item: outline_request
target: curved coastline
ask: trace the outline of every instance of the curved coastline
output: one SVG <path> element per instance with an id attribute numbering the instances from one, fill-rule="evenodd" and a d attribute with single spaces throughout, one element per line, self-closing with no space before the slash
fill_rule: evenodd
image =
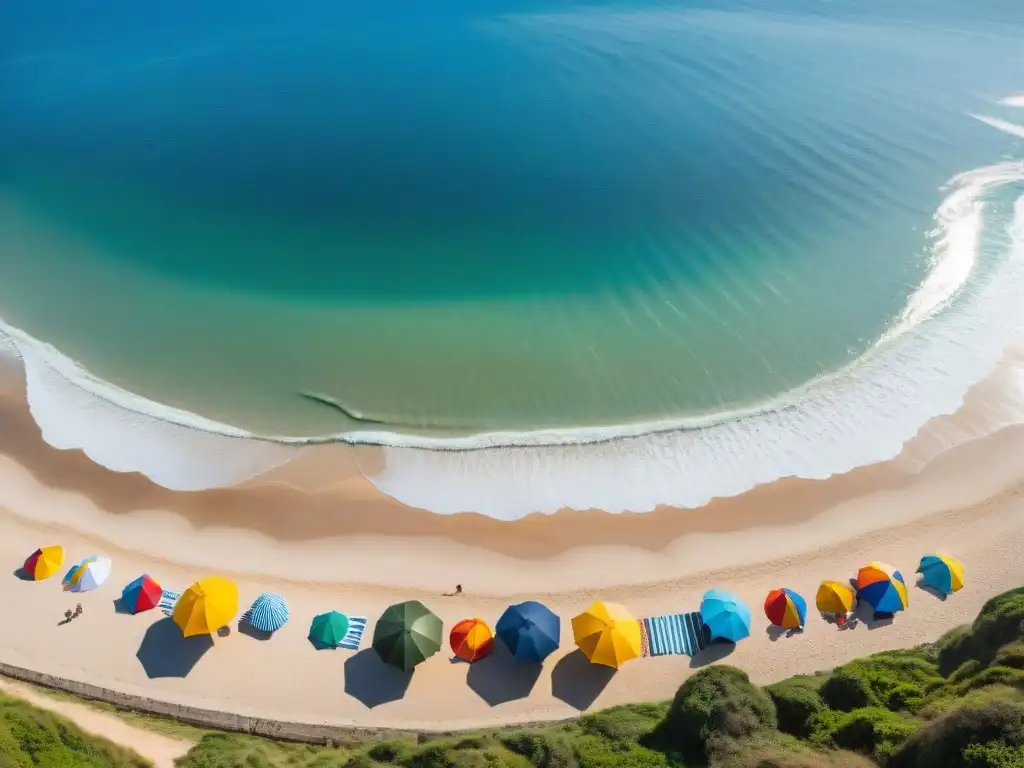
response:
<path id="1" fill-rule="evenodd" d="M 258 435 L 141 398 L 101 380 L 57 350 L 15 328 L 0 325 L 0 355 L 15 356 L 23 363 L 29 406 L 48 443 L 61 449 L 80 448 L 97 463 L 119 472 L 140 471 L 162 486 L 177 490 L 201 490 L 245 481 L 286 463 L 311 446 L 332 443 L 379 446 L 377 466 L 361 466 L 364 475 L 383 492 L 407 504 L 444 514 L 473 510 L 507 521 L 538 511 L 550 513 L 563 508 L 646 512 L 664 504 L 698 508 L 714 497 L 732 496 L 783 476 L 822 478 L 893 457 L 929 418 L 958 411 L 967 388 L 990 373 L 1024 324 L 1017 308 L 1024 257 L 1024 196 L 1017 199 L 1005 242 L 1005 256 L 990 270 L 977 267 L 985 227 L 982 213 L 992 192 L 1024 182 L 1024 162 L 1009 161 L 957 175 L 935 217 L 932 267 L 890 330 L 863 356 L 842 369 L 747 410 L 643 424 L 513 433 L 488 433 L 465 437 L 414 437 L 373 429 L 315 438 Z M 607 484 L 593 468 L 624 470 L 635 482 Z M 444 485 L 431 481 L 440 475 L 449 479 Z"/>

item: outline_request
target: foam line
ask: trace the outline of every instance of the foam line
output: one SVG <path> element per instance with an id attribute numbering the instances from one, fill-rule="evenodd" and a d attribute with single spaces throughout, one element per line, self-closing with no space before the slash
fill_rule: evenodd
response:
<path id="1" fill-rule="evenodd" d="M 457 438 L 406 436 L 380 430 L 351 432 L 317 439 L 260 436 L 142 398 L 99 379 L 59 351 L 10 326 L 0 324 L 0 358 L 23 362 L 29 407 L 47 442 L 60 449 L 81 449 L 95 462 L 119 472 L 139 471 L 172 490 L 196 490 L 236 483 L 290 460 L 307 444 L 319 442 L 375 443 L 384 446 L 384 468 L 368 477 L 379 489 L 407 503 L 443 513 L 473 510 L 504 519 L 563 508 L 645 511 L 663 504 L 692 507 L 786 476 L 822 478 L 895 456 L 928 419 L 958 410 L 969 387 L 990 373 L 1023 327 L 1021 277 L 1024 261 L 1024 195 L 1015 201 L 1010 227 L 993 235 L 1006 241 L 991 269 L 978 266 L 987 217 L 1006 191 L 1024 186 L 1024 162 L 1006 162 L 964 173 L 951 181 L 949 194 L 937 213 L 933 265 L 897 323 L 867 354 L 847 367 L 758 406 L 711 417 L 581 429 L 491 433 Z"/>

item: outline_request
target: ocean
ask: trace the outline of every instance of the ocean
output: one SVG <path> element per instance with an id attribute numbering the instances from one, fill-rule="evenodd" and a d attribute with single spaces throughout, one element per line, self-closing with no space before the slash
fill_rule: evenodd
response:
<path id="1" fill-rule="evenodd" d="M 659 504 L 695 505 L 788 475 L 821 477 L 888 457 L 930 417 L 955 410 L 968 386 L 989 373 L 1024 322 L 1020 284 L 1024 187 L 1024 8 L 999 0 L 738 1 L 698 2 L 443 0 L 437 3 L 184 2 L 165 7 L 125 2 L 8 8 L 0 14 L 0 309 L 8 353 L 25 363 L 33 412 L 53 445 L 80 448 L 111 469 L 143 471 L 162 485 L 189 490 L 236 481 L 284 460 L 303 445 L 332 441 L 379 444 L 388 459 L 370 480 L 401 500 L 442 513 L 471 509 L 507 518 L 565 507 L 643 511 Z M 185 456 L 200 441 L 203 467 Z"/>

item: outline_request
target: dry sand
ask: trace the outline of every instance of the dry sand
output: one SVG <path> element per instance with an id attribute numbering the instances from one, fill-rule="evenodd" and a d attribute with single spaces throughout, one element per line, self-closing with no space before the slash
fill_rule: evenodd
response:
<path id="1" fill-rule="evenodd" d="M 1004 382 L 995 377 L 975 390 L 961 415 L 932 422 L 895 460 L 822 481 L 783 480 L 700 510 L 662 509 L 642 516 L 569 511 L 507 523 L 468 513 L 447 517 L 409 508 L 385 497 L 357 474 L 350 448 L 317 448 L 292 464 L 238 487 L 198 493 L 170 493 L 138 475 L 119 475 L 96 466 L 78 452 L 58 452 L 43 443 L 17 389 L 0 396 L 0 553 L 10 575 L 0 578 L 0 600 L 13 620 L 0 630 L 0 661 L 133 694 L 251 716 L 332 724 L 415 729 L 450 729 L 571 717 L 582 710 L 625 702 L 669 698 L 688 672 L 717 658 L 666 657 L 633 661 L 615 674 L 587 664 L 573 648 L 569 618 L 597 597 L 625 603 L 638 617 L 697 609 L 702 592 L 713 586 L 732 588 L 749 601 L 755 615 L 752 635 L 727 658 L 760 682 L 833 666 L 869 652 L 934 640 L 947 629 L 970 620 L 988 597 L 1024 582 L 1024 464 L 1024 427 L 1008 427 L 983 436 L 1005 421 Z M 373 652 L 314 651 L 305 638 L 312 615 L 335 608 L 373 621 L 390 602 L 419 597 L 449 624 L 474 615 L 493 623 L 510 601 L 535 597 L 563 616 L 563 647 L 539 670 L 517 668 L 501 653 L 475 665 L 454 664 L 444 650 L 407 677 L 380 664 Z M 946 601 L 912 588 L 910 609 L 889 625 L 840 631 L 812 616 L 805 633 L 773 640 L 760 609 L 767 590 L 784 585 L 812 597 L 820 579 L 847 579 L 870 559 L 889 561 L 911 576 L 922 553 L 945 549 L 965 561 L 968 587 Z M 269 641 L 234 632 L 213 642 L 184 641 L 158 611 L 131 617 L 113 609 L 122 585 L 146 571 L 170 588 L 182 588 L 204 574 L 219 573 L 238 578 L 244 607 L 262 591 L 281 591 L 292 607 L 292 621 Z M 103 588 L 74 598 L 62 593 L 58 578 L 35 584 L 12 575 L 32 549 L 51 543 L 64 544 L 71 562 L 93 553 L 112 556 L 115 573 Z M 64 611 L 80 600 L 86 611 L 70 624 L 58 625 Z M 466 588 L 462 597 L 442 597 L 458 583 Z"/>

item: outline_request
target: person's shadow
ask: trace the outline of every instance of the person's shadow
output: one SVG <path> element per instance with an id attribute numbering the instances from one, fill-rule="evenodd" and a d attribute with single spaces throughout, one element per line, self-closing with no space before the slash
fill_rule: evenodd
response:
<path id="1" fill-rule="evenodd" d="M 518 662 L 503 643 L 497 642 L 492 654 L 471 664 L 467 676 L 467 684 L 475 692 L 491 707 L 529 696 L 540 676 L 542 669 L 542 663 Z"/>
<path id="2" fill-rule="evenodd" d="M 769 625 L 766 629 L 766 633 L 769 639 L 773 642 L 783 638 L 793 637 L 802 633 L 803 629 L 798 627 L 788 628 L 784 628 L 773 625 Z"/>
<path id="3" fill-rule="evenodd" d="M 384 663 L 374 648 L 368 648 L 356 653 L 346 660 L 344 667 L 344 689 L 346 693 L 370 708 L 401 699 L 405 696 L 412 678 L 413 672 L 405 672 L 389 664 Z"/>
<path id="4" fill-rule="evenodd" d="M 163 618 L 152 624 L 145 633 L 137 653 L 137 657 L 149 678 L 183 678 L 188 676 L 198 662 L 215 644 L 210 635 L 201 635 L 184 638 L 180 629 L 171 618 Z"/>
<path id="5" fill-rule="evenodd" d="M 592 664 L 581 650 L 577 649 L 559 660 L 552 672 L 552 693 L 554 697 L 583 712 L 592 705 L 614 677 L 616 670 L 603 665 Z"/>

